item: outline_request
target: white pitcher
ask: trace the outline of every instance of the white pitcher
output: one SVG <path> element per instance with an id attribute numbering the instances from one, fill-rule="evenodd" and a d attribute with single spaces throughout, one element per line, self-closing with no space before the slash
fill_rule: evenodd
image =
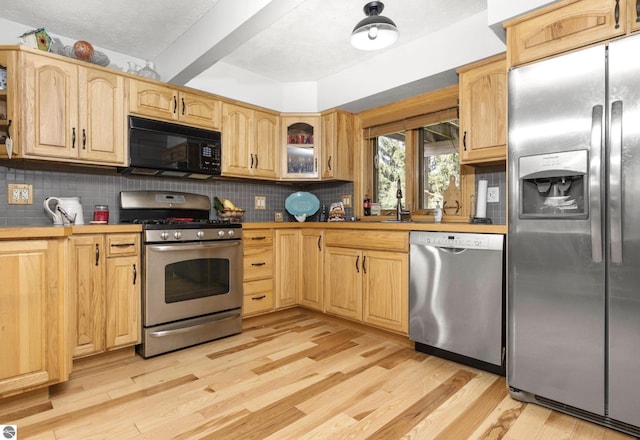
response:
<path id="1" fill-rule="evenodd" d="M 78 225 L 84 224 L 83 209 L 80 201 L 80 197 L 46 197 L 43 204 L 46 213 L 52 218 L 54 225 L 69 225 L 73 224 Z M 52 209 L 51 202 L 56 202 Z M 62 212 L 66 212 L 67 216 L 63 215 Z"/>

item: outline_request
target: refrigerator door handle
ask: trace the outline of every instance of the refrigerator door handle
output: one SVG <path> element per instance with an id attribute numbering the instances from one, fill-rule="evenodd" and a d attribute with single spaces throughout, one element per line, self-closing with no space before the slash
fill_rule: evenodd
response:
<path id="1" fill-rule="evenodd" d="M 611 257 L 612 263 L 618 264 L 622 263 L 622 208 L 621 204 L 622 200 L 622 175 L 621 171 L 622 157 L 622 143 L 623 129 L 622 125 L 623 101 L 614 101 L 611 106 L 611 133 L 609 163 L 609 205 L 610 227 Z"/>
<path id="2" fill-rule="evenodd" d="M 592 107 L 592 120 L 590 150 L 590 192 L 590 219 L 592 254 L 592 261 L 596 263 L 602 262 L 602 235 L 601 212 L 600 178 L 603 137 L 603 105 L 597 105 Z"/>

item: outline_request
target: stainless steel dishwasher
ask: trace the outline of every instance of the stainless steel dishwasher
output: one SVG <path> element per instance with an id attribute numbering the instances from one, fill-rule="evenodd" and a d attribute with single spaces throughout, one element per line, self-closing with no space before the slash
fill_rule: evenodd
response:
<path id="1" fill-rule="evenodd" d="M 500 234 L 471 234 L 411 231 L 410 236 L 410 296 L 409 335 L 415 343 L 416 350 L 434 355 L 503 375 L 505 371 L 505 321 L 504 258 L 503 254 L 504 236 Z"/>

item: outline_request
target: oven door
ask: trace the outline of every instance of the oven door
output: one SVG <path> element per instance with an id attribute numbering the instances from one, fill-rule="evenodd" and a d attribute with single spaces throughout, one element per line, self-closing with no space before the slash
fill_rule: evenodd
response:
<path id="1" fill-rule="evenodd" d="M 145 245 L 145 283 L 143 299 L 144 307 L 144 326 L 148 327 L 159 324 L 200 316 L 232 309 L 240 308 L 242 304 L 242 243 L 239 239 L 226 241 L 149 244 Z"/>

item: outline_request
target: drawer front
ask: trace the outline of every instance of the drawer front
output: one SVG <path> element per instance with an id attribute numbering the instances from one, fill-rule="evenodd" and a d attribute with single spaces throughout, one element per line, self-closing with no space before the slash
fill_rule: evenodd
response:
<path id="1" fill-rule="evenodd" d="M 390 251 L 408 252 L 409 248 L 409 232 L 403 231 L 376 231 L 348 230 L 344 231 L 334 230 L 327 230 L 325 233 L 325 245 L 346 248 L 366 249 Z"/>
<path id="2" fill-rule="evenodd" d="M 243 230 L 243 243 L 244 247 L 260 246 L 271 245 L 273 244 L 273 234 L 272 230 L 264 229 L 266 230 Z"/>
<path id="3" fill-rule="evenodd" d="M 273 251 L 272 247 L 262 247 L 258 248 L 245 248 L 243 258 L 244 280 L 253 280 L 265 278 L 271 278 L 273 274 Z"/>
<path id="4" fill-rule="evenodd" d="M 140 234 L 108 234 L 106 237 L 106 256 L 108 257 L 129 256 L 138 255 L 140 247 Z"/>
<path id="5" fill-rule="evenodd" d="M 273 283 L 271 278 L 266 280 L 261 280 L 244 283 L 243 310 L 243 315 L 249 315 L 254 313 L 270 311 L 273 310 Z"/>

